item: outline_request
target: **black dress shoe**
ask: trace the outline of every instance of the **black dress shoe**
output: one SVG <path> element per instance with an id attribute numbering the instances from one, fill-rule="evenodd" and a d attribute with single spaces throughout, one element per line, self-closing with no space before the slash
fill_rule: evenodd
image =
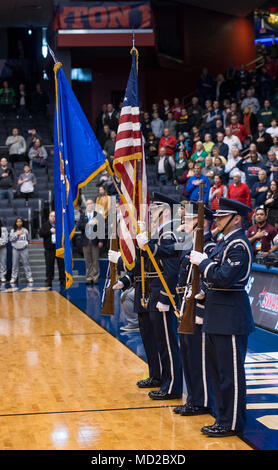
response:
<path id="1" fill-rule="evenodd" d="M 169 394 L 160 390 L 156 391 L 152 391 L 148 394 L 151 399 L 156 400 L 163 400 L 178 399 L 182 397 L 182 395 L 175 394 L 173 393 Z"/>
<path id="2" fill-rule="evenodd" d="M 236 431 L 230 429 L 220 424 L 215 423 L 214 425 L 209 426 L 205 426 L 201 428 L 202 433 L 211 437 L 226 437 L 230 436 L 239 435 L 240 433 Z"/>
<path id="3" fill-rule="evenodd" d="M 160 380 L 150 377 L 149 378 L 142 380 L 138 381 L 136 385 L 140 388 L 147 388 L 160 387 Z"/>
<path id="4" fill-rule="evenodd" d="M 183 416 L 192 416 L 196 415 L 209 414 L 211 410 L 209 409 L 211 408 L 195 406 L 189 403 L 183 406 L 183 408 L 180 413 Z"/>
<path id="5" fill-rule="evenodd" d="M 178 406 L 173 409 L 174 413 L 178 414 L 182 414 L 181 413 L 184 409 L 186 405 L 180 405 Z"/>

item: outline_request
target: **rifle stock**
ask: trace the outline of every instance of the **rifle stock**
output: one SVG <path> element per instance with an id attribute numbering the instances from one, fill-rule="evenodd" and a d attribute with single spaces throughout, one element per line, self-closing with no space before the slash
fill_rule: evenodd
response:
<path id="1" fill-rule="evenodd" d="M 198 267 L 196 265 L 192 265 L 192 288 L 190 297 L 185 299 L 187 300 L 182 304 L 186 306 L 184 310 L 180 312 L 181 318 L 178 330 L 179 333 L 190 334 L 194 334 L 195 328 L 195 316 L 196 302 L 195 295 L 199 293 L 200 287 L 200 275 L 198 271 Z M 200 184 L 199 190 L 198 211 L 198 222 L 195 235 L 194 250 L 202 253 L 204 245 L 204 212 L 203 189 L 203 184 Z"/>

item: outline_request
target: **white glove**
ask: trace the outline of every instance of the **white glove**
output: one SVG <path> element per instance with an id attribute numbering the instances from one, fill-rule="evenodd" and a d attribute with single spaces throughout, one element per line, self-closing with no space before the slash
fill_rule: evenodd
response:
<path id="1" fill-rule="evenodd" d="M 114 284 L 112 289 L 115 290 L 119 290 L 123 288 L 124 286 L 123 282 L 121 281 L 119 281 L 115 284 Z"/>
<path id="2" fill-rule="evenodd" d="M 142 232 L 144 233 L 137 234 L 136 237 L 136 238 L 139 248 L 144 250 L 144 245 L 148 243 L 149 239 L 148 236 L 146 232 Z"/>
<path id="3" fill-rule="evenodd" d="M 197 251 L 192 250 L 190 254 L 190 262 L 198 266 L 202 261 L 208 258 L 207 254 L 205 253 L 201 253 Z"/>
<path id="4" fill-rule="evenodd" d="M 140 229 L 140 231 L 141 233 L 146 231 L 146 223 L 143 221 L 138 220 L 138 225 Z"/>
<path id="5" fill-rule="evenodd" d="M 161 312 L 169 311 L 170 306 L 162 303 L 160 302 L 159 301 L 156 305 L 156 308 Z"/>
<path id="6" fill-rule="evenodd" d="M 116 251 L 110 250 L 108 252 L 108 260 L 113 263 L 117 263 L 119 258 L 120 258 L 121 254 L 121 253 Z"/>
<path id="7" fill-rule="evenodd" d="M 195 297 L 196 300 L 203 300 L 205 297 L 205 293 L 202 289 L 199 291 L 200 292 L 196 294 Z"/>

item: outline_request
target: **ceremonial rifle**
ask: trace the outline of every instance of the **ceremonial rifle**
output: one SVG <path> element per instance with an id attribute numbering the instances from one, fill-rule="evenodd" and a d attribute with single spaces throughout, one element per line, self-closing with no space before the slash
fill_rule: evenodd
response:
<path id="1" fill-rule="evenodd" d="M 180 313 L 181 319 L 178 330 L 178 333 L 193 334 L 195 329 L 195 316 L 196 300 L 195 296 L 199 293 L 200 289 L 200 275 L 198 271 L 198 267 L 191 264 L 189 273 L 192 277 L 191 282 L 191 291 L 189 296 L 188 291 L 186 287 L 184 294 Z M 194 233 L 194 243 L 193 248 L 194 250 L 202 253 L 204 245 L 204 186 L 203 182 L 199 184 L 198 214 L 198 221 L 197 226 Z M 189 282 L 189 279 L 186 281 Z"/>
<path id="2" fill-rule="evenodd" d="M 118 279 L 117 268 L 117 264 L 109 261 L 106 277 L 106 279 L 103 291 L 102 304 L 102 309 L 101 314 L 106 315 L 114 315 L 114 292 L 113 287 L 116 283 Z M 110 241 L 110 250 L 118 251 L 118 240 L 116 226 L 116 213 L 114 219 L 112 226 L 112 231 Z"/>

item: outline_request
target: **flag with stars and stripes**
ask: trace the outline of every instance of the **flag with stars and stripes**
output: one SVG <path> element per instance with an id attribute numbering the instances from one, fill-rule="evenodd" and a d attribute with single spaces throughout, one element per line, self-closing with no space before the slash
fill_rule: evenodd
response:
<path id="1" fill-rule="evenodd" d="M 132 57 L 132 63 L 129 77 L 121 111 L 117 133 L 113 163 L 113 167 L 117 175 L 120 179 L 121 190 L 136 220 L 141 220 L 145 222 L 147 227 L 148 207 L 148 197 L 146 171 L 144 153 L 143 139 L 141 130 L 138 85 L 138 73 L 137 69 L 138 57 L 138 52 L 134 47 L 131 51 Z M 135 261 L 135 251 L 136 229 L 122 200 L 120 206 L 120 234 L 119 241 L 121 254 L 125 264 L 130 269 L 134 268 Z"/>
<path id="2" fill-rule="evenodd" d="M 72 274 L 73 270 L 72 245 L 72 239 L 75 232 L 75 219 L 74 208 L 78 203 L 80 188 L 84 186 L 106 167 L 107 160 L 65 76 L 60 62 L 55 61 L 54 71 L 55 79 L 56 106 L 54 132 L 54 190 L 55 212 L 56 256 L 64 258 L 66 284 L 66 288 L 69 288 L 73 280 Z"/>

